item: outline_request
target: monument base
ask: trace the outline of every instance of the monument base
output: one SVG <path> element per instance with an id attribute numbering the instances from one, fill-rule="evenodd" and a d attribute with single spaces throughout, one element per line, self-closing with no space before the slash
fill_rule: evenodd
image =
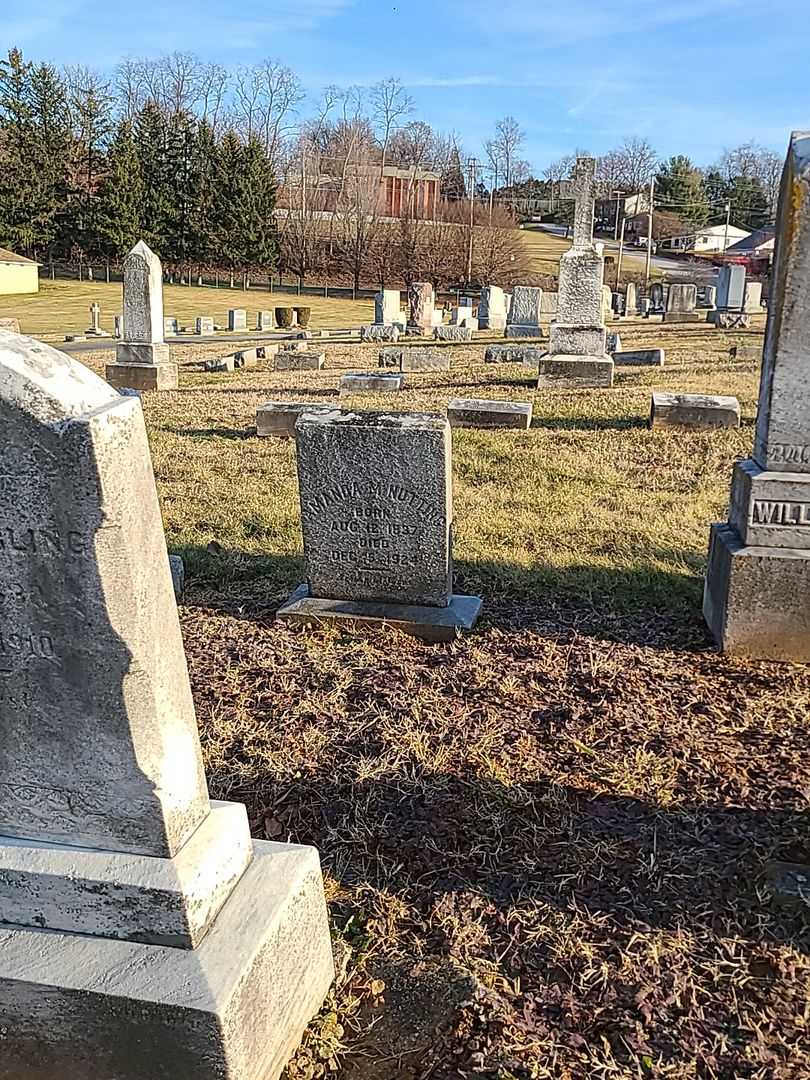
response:
<path id="1" fill-rule="evenodd" d="M 724 522 L 712 525 L 703 603 L 703 616 L 723 653 L 757 659 L 804 663 L 810 661 L 810 610 L 805 600 L 810 593 L 810 551 L 784 548 L 745 546 L 735 530 Z"/>
<path id="2" fill-rule="evenodd" d="M 309 625 L 348 624 L 388 624 L 410 635 L 426 641 L 437 642 L 454 640 L 459 632 L 470 630 L 477 623 L 482 607 L 482 600 L 476 597 L 453 594 L 447 607 L 382 603 L 330 599 L 310 596 L 308 587 L 305 583 L 298 586 L 289 599 L 277 612 L 278 619 L 296 624 Z"/>
<path id="3" fill-rule="evenodd" d="M 128 364 L 115 362 L 106 366 L 106 380 L 116 389 L 128 388 L 143 391 L 152 391 L 177 389 L 179 384 L 178 365 L 172 362 L 167 362 L 156 364 Z"/>
<path id="4" fill-rule="evenodd" d="M 610 357 L 585 356 L 560 354 L 553 355 L 549 354 L 539 360 L 539 375 L 536 388 L 608 388 L 613 385 L 614 363 Z"/>
<path id="5" fill-rule="evenodd" d="M 702 315 L 696 310 L 691 312 L 666 312 L 663 317 L 663 322 L 672 324 L 683 323 L 695 323 L 703 321 Z"/>
<path id="6" fill-rule="evenodd" d="M 4 1031 L 0 1061 L 0 1080 L 146 1080 L 223 1080 L 276 1080 L 301 1039 L 305 1026 L 321 1006 L 333 977 L 333 961 L 318 853 L 312 848 L 255 841 L 253 861 L 200 946 L 190 950 L 39 930 L 0 929 L 0 1014 Z"/>

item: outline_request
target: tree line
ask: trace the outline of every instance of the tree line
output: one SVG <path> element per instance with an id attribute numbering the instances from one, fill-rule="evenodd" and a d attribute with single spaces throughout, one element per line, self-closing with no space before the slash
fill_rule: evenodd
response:
<path id="1" fill-rule="evenodd" d="M 0 245 L 43 261 L 117 261 L 143 237 L 173 272 L 287 270 L 299 276 L 375 284 L 426 276 L 439 285 L 465 279 L 470 263 L 468 215 L 476 220 L 472 272 L 511 285 L 525 271 L 523 250 L 516 235 L 503 236 L 516 221 L 504 211 L 527 195 L 553 201 L 562 181 L 572 175 L 576 152 L 549 165 L 537 179 L 523 156 L 525 134 L 513 116 L 503 118 L 484 142 L 481 160 L 468 160 L 456 137 L 414 117 L 414 103 L 399 80 L 390 77 L 371 87 L 328 87 L 303 116 L 304 88 L 293 70 L 273 60 L 232 71 L 181 52 L 151 60 L 125 59 L 109 77 L 89 69 L 32 62 L 14 48 L 0 64 Z M 682 155 L 661 163 L 649 142 L 634 137 L 598 159 L 598 176 L 605 192 L 635 193 L 656 179 L 656 205 L 671 212 L 671 226 L 685 229 L 721 219 L 728 202 L 733 223 L 753 228 L 771 219 L 781 163 L 776 156 L 752 143 L 725 153 L 717 165 L 702 170 Z M 378 195 L 385 167 L 396 166 L 405 177 L 405 195 L 396 223 L 382 218 Z M 419 203 L 419 179 L 427 170 L 439 179 L 438 226 L 425 226 Z"/>

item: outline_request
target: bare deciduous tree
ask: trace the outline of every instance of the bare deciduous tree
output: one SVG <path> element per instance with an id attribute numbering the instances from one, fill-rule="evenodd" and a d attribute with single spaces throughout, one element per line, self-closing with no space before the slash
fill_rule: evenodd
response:
<path id="1" fill-rule="evenodd" d="M 388 78 L 372 86 L 369 96 L 373 119 L 377 127 L 381 145 L 381 161 L 380 166 L 381 176 L 385 166 L 388 148 L 391 137 L 397 129 L 399 121 L 413 111 L 413 100 L 407 93 L 398 78 Z"/>

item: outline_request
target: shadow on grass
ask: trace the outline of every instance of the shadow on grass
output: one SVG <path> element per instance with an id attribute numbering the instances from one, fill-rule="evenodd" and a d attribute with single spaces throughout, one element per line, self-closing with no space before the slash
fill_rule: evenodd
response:
<path id="1" fill-rule="evenodd" d="M 539 564 L 527 568 L 508 561 L 456 560 L 454 566 L 454 592 L 484 598 L 481 627 L 494 626 L 507 631 L 541 627 L 547 632 L 576 630 L 618 641 L 665 649 L 688 648 L 702 651 L 713 646 L 701 614 L 702 576 L 705 560 L 700 556 L 662 549 L 650 551 L 624 570 L 585 564 L 562 568 Z M 269 618 L 307 576 L 303 554 L 289 555 L 247 553 L 214 545 L 172 547 L 172 553 L 182 555 L 186 567 L 187 605 L 215 609 L 262 620 Z M 679 559 L 684 569 L 665 568 L 655 562 L 664 563 Z"/>
<path id="2" fill-rule="evenodd" d="M 167 425 L 159 427 L 161 431 L 183 437 L 200 438 L 220 438 L 240 441 L 257 437 L 255 427 L 244 429 L 222 428 L 217 427 L 203 428 L 190 428 Z"/>
<path id="3" fill-rule="evenodd" d="M 595 431 L 618 430 L 625 430 L 635 428 L 645 428 L 649 425 L 646 416 L 629 415 L 618 417 L 573 417 L 569 418 L 559 417 L 554 418 L 546 417 L 539 417 L 535 415 L 532 421 L 532 428 L 541 428 L 551 430 L 591 430 Z"/>

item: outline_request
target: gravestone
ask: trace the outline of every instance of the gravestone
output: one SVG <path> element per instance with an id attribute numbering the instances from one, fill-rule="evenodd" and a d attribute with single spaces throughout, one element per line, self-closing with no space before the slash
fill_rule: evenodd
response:
<path id="1" fill-rule="evenodd" d="M 273 310 L 266 310 L 262 311 L 258 311 L 256 318 L 256 331 L 269 331 L 273 329 L 274 325 L 273 314 Z"/>
<path id="2" fill-rule="evenodd" d="M 468 320 L 472 320 L 473 316 L 473 309 L 472 305 L 460 305 L 453 308 L 451 312 L 450 322 L 450 326 L 464 327 L 468 325 Z"/>
<path id="3" fill-rule="evenodd" d="M 496 286 L 487 286 L 482 289 L 478 310 L 478 325 L 481 330 L 496 330 L 501 331 L 505 329 L 507 312 L 505 295 L 503 289 Z"/>
<path id="4" fill-rule="evenodd" d="M 515 286 L 512 295 L 512 299 L 505 334 L 506 338 L 515 337 L 539 337 L 543 335 L 539 324 L 542 298 L 542 289 L 538 287 L 522 286 Z"/>
<path id="5" fill-rule="evenodd" d="M 176 389 L 178 385 L 178 367 L 169 358 L 169 349 L 164 340 L 162 274 L 160 260 L 141 240 L 125 258 L 123 268 L 123 340 L 116 345 L 116 363 L 107 365 L 106 376 L 111 385 L 119 389 L 125 387 L 140 390 L 159 390 Z"/>
<path id="6" fill-rule="evenodd" d="M 0 639 L 0 976 L 3 1036 L 0 1075 L 17 1080 L 69 1077 L 73 1080 L 135 1080 L 187 1076 L 200 1080 L 276 1078 L 332 980 L 331 946 L 317 853 L 313 849 L 251 841 L 244 806 L 209 801 L 175 598 L 140 400 L 117 392 L 76 361 L 36 341 L 0 332 L 0 426 L 4 434 L 0 582 L 6 626 Z"/>
<path id="7" fill-rule="evenodd" d="M 625 314 L 629 316 L 635 315 L 638 309 L 637 290 L 635 283 L 629 282 L 625 288 Z"/>
<path id="8" fill-rule="evenodd" d="M 703 607 L 706 620 L 722 651 L 755 658 L 807 662 L 810 658 L 810 457 L 810 167 L 810 133 L 794 131 L 783 171 L 777 218 L 775 258 L 762 365 L 753 457 L 733 465 L 729 522 L 712 525 Z"/>
<path id="9" fill-rule="evenodd" d="M 325 360 L 325 354 L 321 352 L 305 350 L 281 350 L 275 354 L 274 363 L 274 370 L 279 371 L 321 370 L 324 366 Z"/>
<path id="10" fill-rule="evenodd" d="M 213 317 L 197 317 L 195 321 L 195 332 L 197 335 L 204 336 L 213 335 L 215 331 L 214 321 Z"/>
<path id="11" fill-rule="evenodd" d="M 651 396 L 649 428 L 686 428 L 696 430 L 708 430 L 720 428 L 736 428 L 740 426 L 740 406 L 737 397 L 722 395 L 708 395 L 689 393 L 674 393 L 654 391 Z"/>
<path id="12" fill-rule="evenodd" d="M 441 348 L 425 346 L 412 346 L 403 348 L 385 348 L 380 351 L 378 360 L 380 368 L 396 368 L 403 372 L 417 372 L 448 371 L 451 367 L 451 352 L 446 348 Z"/>
<path id="13" fill-rule="evenodd" d="M 435 297 L 433 284 L 429 282 L 415 282 L 410 285 L 408 292 L 409 313 L 408 318 L 408 327 L 426 332 L 430 331 L 434 324 L 434 311 Z M 441 322 L 441 311 L 439 315 Z"/>
<path id="14" fill-rule="evenodd" d="M 114 316 L 114 337 L 120 340 L 123 336 L 123 315 L 119 314 Z"/>
<path id="15" fill-rule="evenodd" d="M 472 341 L 473 327 L 466 325 L 450 325 L 446 326 L 438 326 L 434 328 L 433 333 L 434 339 L 445 341 L 467 343 Z"/>
<path id="16" fill-rule="evenodd" d="M 557 316 L 559 308 L 559 298 L 557 292 L 551 292 L 544 290 L 541 299 L 541 303 L 540 310 L 541 316 Z"/>
<path id="17" fill-rule="evenodd" d="M 664 321 L 676 323 L 701 321 L 701 317 L 697 310 L 697 288 L 696 284 L 678 283 L 673 283 L 670 287 L 667 295 Z"/>
<path id="18" fill-rule="evenodd" d="M 100 307 L 97 302 L 93 302 L 90 306 L 91 321 L 91 325 L 85 332 L 87 336 L 106 336 L 101 330 L 99 321 L 100 313 Z"/>
<path id="19" fill-rule="evenodd" d="M 375 324 L 386 326 L 392 326 L 404 322 L 400 310 L 400 290 L 383 289 L 375 295 Z"/>
<path id="20" fill-rule="evenodd" d="M 471 399 L 452 398 L 447 406 L 447 414 L 451 427 L 496 428 L 514 428 L 527 430 L 531 427 L 532 411 L 532 403 L 503 400 Z"/>
<path id="21" fill-rule="evenodd" d="M 649 310 L 649 314 L 663 314 L 664 310 L 664 285 L 659 282 L 655 282 L 650 285 L 650 294 L 649 299 L 650 303 Z"/>
<path id="22" fill-rule="evenodd" d="M 299 417 L 305 412 L 325 413 L 335 411 L 335 405 L 330 403 L 283 401 L 267 402 L 257 410 L 256 433 L 258 437 L 275 437 L 291 439 L 295 437 L 295 426 Z"/>
<path id="23" fill-rule="evenodd" d="M 612 353 L 613 360 L 616 365 L 633 365 L 664 366 L 665 360 L 665 350 L 660 348 L 642 350 L 619 350 Z"/>
<path id="24" fill-rule="evenodd" d="M 538 386 L 566 386 L 565 369 L 570 371 L 570 386 L 577 388 L 587 386 L 600 387 L 613 385 L 613 362 L 607 354 L 604 306 L 606 294 L 609 304 L 610 290 L 603 286 L 604 262 L 601 246 L 593 243 L 594 185 L 595 159 L 582 157 L 577 159 L 574 185 L 576 193 L 573 246 L 560 257 L 557 319 L 550 326 L 549 356 L 541 361 Z"/>
<path id="25" fill-rule="evenodd" d="M 405 382 L 405 376 L 400 372 L 363 372 L 359 373 L 347 373 L 341 376 L 339 386 L 339 396 L 368 393 L 385 393 L 398 392 L 404 388 Z"/>
<path id="26" fill-rule="evenodd" d="M 247 329 L 247 312 L 243 309 L 228 309 L 228 330 L 231 332 L 243 331 Z"/>
<path id="27" fill-rule="evenodd" d="M 484 358 L 487 363 L 521 363 L 525 366 L 536 365 L 545 353 L 545 349 L 540 346 L 514 344 L 510 345 L 495 344 L 487 347 Z"/>
<path id="28" fill-rule="evenodd" d="M 295 425 L 302 527 L 308 580 L 279 611 L 278 618 L 300 622 L 388 623 L 427 640 L 451 640 L 460 629 L 469 629 L 477 620 L 481 605 L 480 599 L 452 594 L 452 539 L 451 438 L 447 418 L 431 414 L 334 412 L 321 414 L 304 413 Z"/>
<path id="29" fill-rule="evenodd" d="M 716 305 L 718 310 L 739 312 L 743 310 L 746 280 L 746 270 L 745 266 L 732 264 L 721 267 L 718 275 Z"/>
<path id="30" fill-rule="evenodd" d="M 164 335 L 177 335 L 179 331 L 179 320 L 175 317 L 164 317 L 163 324 L 164 322 Z"/>
<path id="31" fill-rule="evenodd" d="M 360 327 L 360 339 L 361 343 L 370 342 L 391 342 L 395 343 L 399 340 L 400 334 L 399 324 L 393 323 L 389 324 L 377 323 L 372 324 L 366 324 Z"/>
<path id="32" fill-rule="evenodd" d="M 747 314 L 762 313 L 762 282 L 747 282 L 744 297 L 744 310 Z"/>

